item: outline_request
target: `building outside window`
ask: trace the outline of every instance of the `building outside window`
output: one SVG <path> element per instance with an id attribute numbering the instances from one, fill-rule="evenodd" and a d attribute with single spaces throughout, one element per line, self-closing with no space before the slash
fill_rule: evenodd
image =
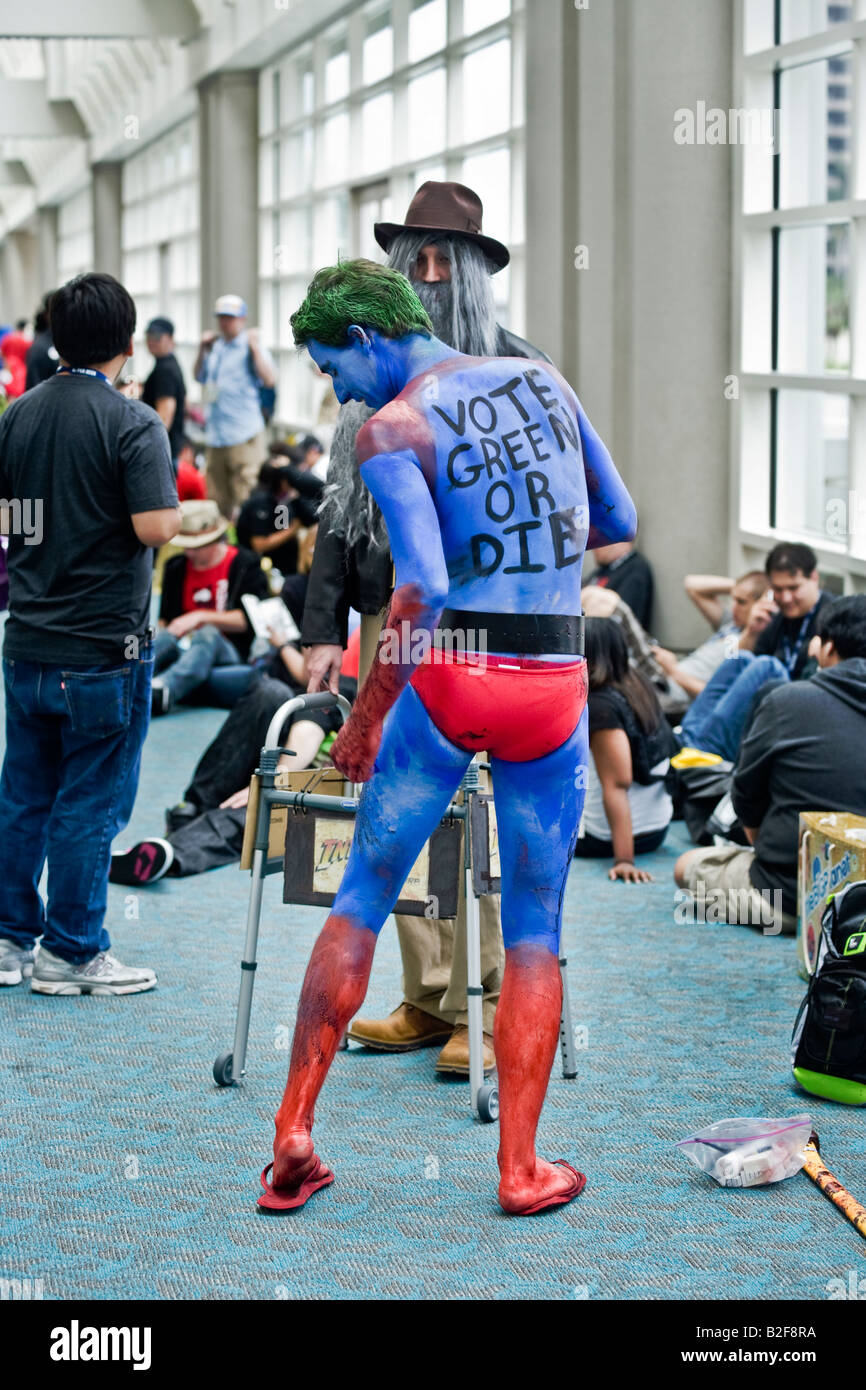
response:
<path id="1" fill-rule="evenodd" d="M 279 366 L 279 418 L 295 424 L 314 424 L 328 387 L 293 348 L 289 320 L 316 268 L 356 254 L 385 260 L 371 233 L 375 220 L 401 220 L 416 188 L 427 179 L 463 181 L 476 190 L 484 205 L 484 230 L 509 245 L 513 264 L 493 280 L 500 320 L 520 333 L 523 329 L 523 123 L 522 0 L 373 0 L 263 69 L 260 78 L 260 304 L 263 335 Z"/>

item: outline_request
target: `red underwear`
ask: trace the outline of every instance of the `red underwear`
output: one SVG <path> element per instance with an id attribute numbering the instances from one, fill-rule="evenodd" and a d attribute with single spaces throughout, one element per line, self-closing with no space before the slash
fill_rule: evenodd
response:
<path id="1" fill-rule="evenodd" d="M 411 682 L 436 728 L 454 744 L 473 753 L 484 751 L 504 761 L 521 762 L 542 758 L 565 743 L 577 726 L 586 704 L 588 685 L 586 662 L 581 659 L 565 665 L 527 658 L 488 656 L 475 661 L 446 653 L 435 652 L 435 662 L 430 656 L 418 667 Z"/>

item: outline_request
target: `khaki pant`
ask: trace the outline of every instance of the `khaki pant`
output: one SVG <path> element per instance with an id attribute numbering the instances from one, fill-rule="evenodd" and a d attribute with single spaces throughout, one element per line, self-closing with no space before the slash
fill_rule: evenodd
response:
<path id="1" fill-rule="evenodd" d="M 695 895 L 698 919 L 762 927 L 765 934 L 796 934 L 797 919 L 785 912 L 772 896 L 755 888 L 750 879 L 750 868 L 754 860 L 754 849 L 728 845 L 703 848 L 695 851 L 684 875 L 685 887 Z"/>
<path id="2" fill-rule="evenodd" d="M 452 1024 L 467 1024 L 467 950 L 464 876 L 461 868 L 457 919 L 432 919 L 422 916 L 395 914 L 403 967 L 403 997 L 404 1001 Z M 484 895 L 479 901 L 480 914 L 482 1005 L 484 1032 L 492 1034 L 496 1007 L 500 993 L 505 960 L 500 918 L 500 896 Z M 374 661 L 383 615 L 362 615 L 359 661 L 359 685 L 363 681 Z"/>
<path id="3" fill-rule="evenodd" d="M 206 450 L 206 478 L 208 495 L 216 501 L 223 516 L 231 520 L 236 510 L 243 505 L 256 485 L 260 468 L 267 458 L 267 434 L 263 431 L 249 440 L 232 446 L 209 446 Z"/>

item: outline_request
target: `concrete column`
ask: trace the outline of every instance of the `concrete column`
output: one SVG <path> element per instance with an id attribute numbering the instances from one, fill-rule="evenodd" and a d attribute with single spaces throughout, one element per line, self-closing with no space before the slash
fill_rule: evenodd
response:
<path id="1" fill-rule="evenodd" d="M 42 206 L 37 211 L 38 274 L 41 294 L 57 288 L 58 269 L 57 264 L 58 225 L 58 211 L 56 205 Z"/>
<path id="2" fill-rule="evenodd" d="M 213 326 L 213 302 L 222 293 L 237 293 L 247 301 L 250 324 L 258 323 L 258 72 L 253 70 L 218 73 L 199 85 L 201 302 L 202 325 L 209 328 Z"/>
<path id="3" fill-rule="evenodd" d="M 122 194 L 121 190 L 122 166 L 119 161 L 98 163 L 92 166 L 92 179 L 91 188 L 93 221 L 94 270 L 121 278 L 122 254 Z"/>
<path id="4" fill-rule="evenodd" d="M 526 65 L 526 141 L 525 170 L 526 280 L 526 331 L 529 339 L 544 350 L 572 382 L 577 369 L 573 254 L 577 225 L 577 145 L 576 102 L 577 20 L 572 0 L 527 0 L 525 23 Z"/>
<path id="5" fill-rule="evenodd" d="M 8 233 L 0 246 L 0 317 L 4 323 L 12 325 L 21 318 L 31 321 L 40 296 L 39 287 L 36 236 L 32 231 L 17 230 Z"/>
<path id="6" fill-rule="evenodd" d="M 683 594 L 682 579 L 689 570 L 726 572 L 729 560 L 730 427 L 736 403 L 725 399 L 725 377 L 732 371 L 731 322 L 732 203 L 731 152 L 728 146 L 682 146 L 674 141 L 675 112 L 699 102 L 728 111 L 733 102 L 733 4 L 696 5 L 690 0 L 655 0 L 649 5 L 620 0 L 576 6 L 573 0 L 527 0 L 527 334 L 554 357 L 579 394 L 634 495 L 640 520 L 639 545 L 654 567 L 658 588 L 652 628 L 661 641 L 686 645 L 703 639 L 707 628 Z"/>

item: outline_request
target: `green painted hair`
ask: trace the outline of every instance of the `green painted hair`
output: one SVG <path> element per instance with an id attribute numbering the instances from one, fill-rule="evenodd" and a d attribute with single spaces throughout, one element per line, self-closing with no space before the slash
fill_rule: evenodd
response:
<path id="1" fill-rule="evenodd" d="M 290 320 L 295 343 L 300 348 L 312 338 L 329 346 L 343 347 L 349 343 L 348 329 L 351 324 L 373 328 L 387 338 L 398 339 L 413 333 L 432 336 L 433 325 L 426 311 L 406 278 L 394 270 L 365 259 L 357 259 L 319 270 L 309 285 L 306 298 Z"/>

